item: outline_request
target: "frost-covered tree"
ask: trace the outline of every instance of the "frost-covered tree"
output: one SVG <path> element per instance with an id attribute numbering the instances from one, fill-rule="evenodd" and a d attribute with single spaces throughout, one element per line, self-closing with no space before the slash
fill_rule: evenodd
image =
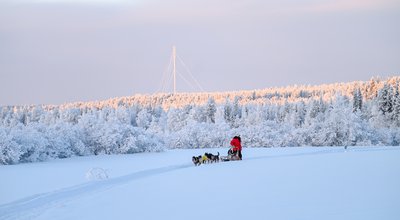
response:
<path id="1" fill-rule="evenodd" d="M 392 101 L 393 112 L 392 113 L 392 121 L 394 126 L 399 127 L 400 127 L 400 99 L 399 84 L 396 84 L 394 90 Z"/>
<path id="2" fill-rule="evenodd" d="M 188 115 L 188 119 L 193 120 L 199 123 L 205 123 L 207 121 L 207 117 L 206 110 L 203 106 L 197 106 L 193 107 L 190 107 L 189 113 Z"/>
<path id="3" fill-rule="evenodd" d="M 62 111 L 60 111 L 60 114 L 61 120 L 65 121 L 65 122 L 73 124 L 77 124 L 82 114 L 81 110 L 77 108 L 69 108 L 71 109 L 66 109 Z"/>
<path id="4" fill-rule="evenodd" d="M 16 129 L 11 129 L 10 135 L 15 143 L 20 146 L 21 155 L 20 158 L 20 162 L 29 162 L 42 161 L 46 160 L 50 158 L 54 158 L 53 156 L 54 151 L 51 150 L 50 146 L 48 141 L 43 133 L 44 131 L 39 129 L 41 129 L 40 125 L 33 124 L 26 126 L 19 125 Z"/>
<path id="5" fill-rule="evenodd" d="M 154 114 L 149 128 L 150 132 L 152 132 L 156 134 L 161 135 L 166 131 L 167 127 L 167 113 L 160 108 L 158 108 L 159 113 L 155 116 Z"/>
<path id="6" fill-rule="evenodd" d="M 207 119 L 206 119 L 208 123 L 215 123 L 215 115 L 217 110 L 216 109 L 216 105 L 215 100 L 211 97 L 210 97 L 207 102 L 205 109 L 205 114 Z"/>
<path id="7" fill-rule="evenodd" d="M 219 105 L 221 106 L 217 106 L 216 110 L 215 119 L 215 124 L 217 125 L 226 124 L 225 113 L 225 106 Z"/>
<path id="8" fill-rule="evenodd" d="M 240 119 L 242 116 L 242 109 L 239 103 L 240 99 L 240 97 L 239 96 L 235 96 L 233 104 L 233 108 L 232 110 L 233 114 L 233 118 L 238 119 Z"/>
<path id="9" fill-rule="evenodd" d="M 360 111 L 361 111 L 362 107 L 362 96 L 360 88 L 358 88 L 354 90 L 353 95 L 353 112 Z"/>
<path id="10" fill-rule="evenodd" d="M 188 113 L 180 109 L 175 109 L 173 108 L 169 110 L 167 116 L 167 127 L 169 131 L 174 132 L 178 131 L 182 129 L 183 129 L 186 124 L 186 120 L 188 117 Z"/>
<path id="11" fill-rule="evenodd" d="M 384 115 L 390 114 L 393 110 L 393 100 L 392 102 L 393 94 L 393 89 L 389 84 L 385 83 L 382 89 L 379 90 L 377 99 L 378 101 L 378 105 L 380 112 Z"/>
<path id="12" fill-rule="evenodd" d="M 258 106 L 250 105 L 248 106 L 244 106 L 243 115 L 243 122 L 242 126 L 244 126 L 248 127 L 258 125 L 262 123 L 263 123 L 263 115 L 264 113 L 263 108 L 262 106 Z"/>
<path id="13" fill-rule="evenodd" d="M 306 115 L 305 104 L 304 102 L 300 102 L 294 105 L 291 113 L 290 120 L 291 124 L 297 128 L 302 127 L 303 123 L 304 125 Z"/>
<path id="14" fill-rule="evenodd" d="M 98 111 L 94 111 L 91 113 L 89 113 L 82 115 L 82 117 L 78 124 L 79 128 L 82 132 L 82 141 L 85 145 L 87 150 L 90 154 L 94 154 L 96 155 L 100 153 L 100 152 L 104 152 L 103 147 L 99 141 L 101 137 L 104 133 L 103 130 L 106 125 L 106 122 L 103 117 L 100 117 Z"/>
<path id="15" fill-rule="evenodd" d="M 370 84 L 366 87 L 365 91 L 366 89 L 365 94 L 366 92 L 366 98 L 370 100 L 370 99 L 374 99 L 378 94 L 378 86 L 380 82 L 379 82 L 380 80 L 376 78 L 373 78 L 367 83 Z"/>
<path id="16" fill-rule="evenodd" d="M 43 114 L 44 116 L 45 112 L 45 111 L 42 106 L 36 106 L 30 111 L 32 111 L 31 118 L 30 116 L 29 121 L 30 123 L 35 122 L 39 122 L 41 119 Z"/>
<path id="17" fill-rule="evenodd" d="M 352 112 L 349 107 L 349 103 L 347 98 L 341 95 L 337 95 L 335 100 L 330 107 L 328 113 L 329 114 L 325 122 L 322 126 L 322 134 L 324 137 L 324 145 L 333 146 L 339 146 L 348 145 L 349 135 L 349 117 Z"/>
<path id="18" fill-rule="evenodd" d="M 145 129 L 149 128 L 150 124 L 151 124 L 152 116 L 150 112 L 149 112 L 147 108 L 143 108 L 137 115 L 136 122 L 137 126 Z"/>
<path id="19" fill-rule="evenodd" d="M 228 99 L 227 99 L 224 106 L 224 118 L 226 122 L 232 126 L 233 126 L 234 121 L 235 117 L 232 104 L 231 103 Z"/>
<path id="20" fill-rule="evenodd" d="M 131 125 L 132 123 L 131 113 L 130 110 L 125 107 L 120 106 L 115 109 L 113 119 L 119 122 L 120 123 L 127 125 Z"/>
<path id="21" fill-rule="evenodd" d="M 296 86 L 281 88 L 272 88 L 256 91 L 239 91 L 227 93 L 171 94 L 140 95 L 118 98 L 97 102 L 73 103 L 57 106 L 0 106 L 0 164 L 40 161 L 52 158 L 64 158 L 77 155 L 133 153 L 162 150 L 166 147 L 173 148 L 194 148 L 228 146 L 231 137 L 240 134 L 246 147 L 259 146 L 267 147 L 274 146 L 295 146 L 310 145 L 314 146 L 333 145 L 400 145 L 400 116 L 399 77 L 393 77 L 386 80 L 373 79 L 368 82 L 341 83 L 317 86 Z"/>
<path id="22" fill-rule="evenodd" d="M 308 104 L 305 117 L 304 122 L 306 126 L 309 126 L 315 123 L 318 119 L 317 117 L 322 114 L 323 114 L 322 109 L 323 108 L 322 105 L 321 100 L 313 100 Z"/>
<path id="23" fill-rule="evenodd" d="M 290 121 L 291 117 L 292 105 L 288 102 L 286 100 L 283 106 L 278 106 L 277 115 L 277 122 L 281 123 L 285 123 Z"/>
<path id="24" fill-rule="evenodd" d="M 23 152 L 22 153 L 21 147 L 18 143 L 13 140 L 12 136 L 9 135 L 7 129 L 0 127 L 0 164 L 5 164 L 5 165 L 18 163 Z"/>

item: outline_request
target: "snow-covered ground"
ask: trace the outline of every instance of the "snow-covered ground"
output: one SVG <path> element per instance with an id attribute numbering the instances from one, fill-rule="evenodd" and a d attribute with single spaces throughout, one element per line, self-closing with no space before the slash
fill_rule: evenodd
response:
<path id="1" fill-rule="evenodd" d="M 79 157 L 39 163 L 0 166 L 0 219 L 178 219 L 274 219 L 325 219 L 352 219 L 380 219 L 391 220 L 400 219 L 400 147 L 360 147 L 346 149 L 336 147 L 300 148 L 261 148 L 243 149 L 244 160 L 203 165 L 196 167 L 191 163 L 191 156 L 208 152 L 226 154 L 227 149 L 172 150 L 160 153 L 148 153 L 129 155 L 107 155 L 94 157 Z M 94 175 L 96 171 L 104 171 L 103 179 L 97 179 Z"/>

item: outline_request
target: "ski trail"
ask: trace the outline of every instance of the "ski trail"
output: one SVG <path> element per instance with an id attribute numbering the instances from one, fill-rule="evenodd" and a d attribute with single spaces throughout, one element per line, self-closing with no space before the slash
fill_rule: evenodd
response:
<path id="1" fill-rule="evenodd" d="M 47 193 L 40 194 L 32 196 L 6 204 L 0 206 L 0 219 L 4 220 L 9 219 L 30 219 L 38 216 L 46 210 L 50 208 L 54 207 L 63 202 L 73 200 L 79 197 L 111 189 L 111 188 L 140 179 L 152 176 L 192 167 L 192 164 L 184 164 L 182 165 L 176 165 L 140 171 L 123 176 L 105 180 L 91 182 L 78 185 Z"/>
<path id="2" fill-rule="evenodd" d="M 378 148 L 373 147 L 375 148 L 364 147 L 366 148 L 359 147 L 355 148 L 351 147 L 345 149 L 342 147 L 332 147 L 332 149 L 327 149 L 318 151 L 290 154 L 275 155 L 271 156 L 270 155 L 264 156 L 249 157 L 243 160 L 254 160 L 265 159 L 282 158 L 289 157 L 308 156 L 317 155 L 328 154 L 345 153 L 358 152 L 356 153 L 363 152 L 368 152 L 389 151 L 396 151 L 400 150 L 400 148 L 398 147 L 388 147 L 382 148 L 384 147 Z"/>
<path id="3" fill-rule="evenodd" d="M 329 149 L 311 152 L 298 153 L 275 155 L 259 156 L 253 157 L 249 157 L 243 160 L 256 160 L 265 159 L 282 158 L 291 157 L 308 156 L 326 154 L 340 153 L 344 152 L 344 149 L 340 148 L 336 149 Z"/>

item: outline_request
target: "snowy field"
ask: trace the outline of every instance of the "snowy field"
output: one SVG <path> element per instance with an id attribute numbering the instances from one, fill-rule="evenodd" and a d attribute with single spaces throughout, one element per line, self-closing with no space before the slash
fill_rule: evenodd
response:
<path id="1" fill-rule="evenodd" d="M 231 219 L 297 219 L 316 219 L 320 220 L 335 219 L 359 219 L 400 220 L 400 147 L 360 147 L 346 149 L 336 147 L 302 148 L 245 148 L 243 152 L 244 160 L 203 165 L 196 167 L 191 163 L 191 156 L 206 152 L 226 154 L 227 149 L 173 150 L 161 153 L 148 153 L 129 155 L 107 155 L 94 157 L 79 157 L 39 163 L 0 166 L 0 219 L 178 219 Z"/>

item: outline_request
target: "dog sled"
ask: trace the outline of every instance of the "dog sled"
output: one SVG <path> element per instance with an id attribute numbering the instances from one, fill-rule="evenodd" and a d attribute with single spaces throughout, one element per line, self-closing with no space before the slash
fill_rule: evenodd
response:
<path id="1" fill-rule="evenodd" d="M 227 161 L 233 161 L 240 160 L 239 156 L 235 155 L 230 155 L 226 156 L 222 156 L 220 157 L 220 161 L 226 162 Z"/>
<path id="2" fill-rule="evenodd" d="M 220 156 L 219 151 L 217 155 L 213 155 L 212 153 L 205 153 L 204 155 L 194 156 L 192 158 L 192 162 L 193 162 L 195 166 L 199 166 L 202 164 L 219 162 L 221 161 L 223 162 L 228 161 L 232 161 L 241 160 L 239 154 L 238 156 L 238 152 L 234 152 L 232 151 L 234 150 L 230 149 L 227 156 Z"/>
<path id="3" fill-rule="evenodd" d="M 242 149 L 241 144 L 241 140 L 240 136 L 235 136 L 230 143 L 231 147 L 228 152 L 228 156 L 219 156 L 219 151 L 217 156 L 210 153 L 205 153 L 204 155 L 194 156 L 192 158 L 192 162 L 193 162 L 195 166 L 199 166 L 202 164 L 206 163 L 210 163 L 222 161 L 231 161 L 242 160 L 242 156 L 241 151 Z"/>
<path id="4" fill-rule="evenodd" d="M 220 159 L 222 161 L 232 161 L 241 160 L 239 155 L 238 152 L 234 152 L 232 148 L 227 152 L 227 156 L 221 156 Z"/>

